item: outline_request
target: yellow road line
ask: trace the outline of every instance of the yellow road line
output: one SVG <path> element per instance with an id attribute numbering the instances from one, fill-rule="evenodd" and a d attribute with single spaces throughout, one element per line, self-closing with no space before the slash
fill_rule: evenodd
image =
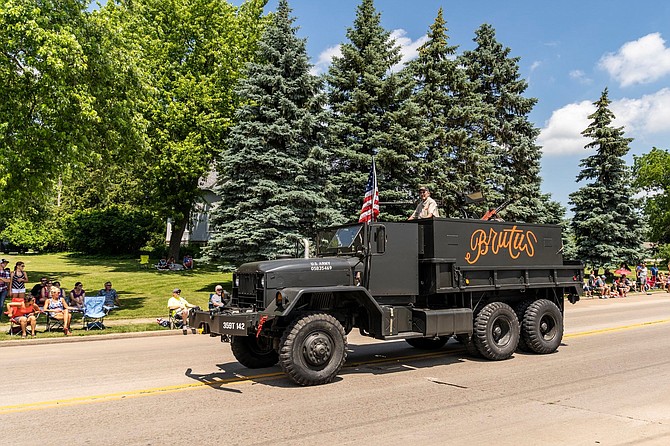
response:
<path id="1" fill-rule="evenodd" d="M 670 319 L 665 319 L 663 320 L 651 321 L 633 324 L 623 326 L 606 328 L 575 333 L 571 334 L 567 334 L 562 337 L 566 338 L 573 338 L 586 336 L 605 333 L 625 330 L 643 327 L 646 326 L 670 323 Z"/>
<path id="2" fill-rule="evenodd" d="M 131 391 L 72 398 L 4 406 L 0 406 L 0 415 L 19 412 L 41 410 L 59 407 L 63 407 L 149 396 L 217 386 L 239 384 L 254 380 L 266 380 L 283 377 L 283 371 L 270 373 L 247 376 L 240 376 L 233 378 L 144 389 Z M 564 338 L 574 338 L 601 334 L 638 328 L 648 326 L 670 323 L 670 319 L 665 319 L 621 326 L 581 332 L 564 335 Z M 346 364 L 344 368 L 353 368 L 366 365 L 436 357 L 444 355 L 445 351 L 440 351 L 396 357 L 387 357 Z M 462 352 L 462 349 L 447 351 L 451 354 Z"/>

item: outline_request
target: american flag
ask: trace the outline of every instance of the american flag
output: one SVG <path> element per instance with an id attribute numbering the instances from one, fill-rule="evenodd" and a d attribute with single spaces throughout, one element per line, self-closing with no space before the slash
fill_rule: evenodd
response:
<path id="1" fill-rule="evenodd" d="M 379 214 L 379 196 L 377 182 L 375 163 L 373 157 L 372 164 L 366 186 L 363 204 L 360 214 L 359 221 L 360 222 L 376 221 Z"/>

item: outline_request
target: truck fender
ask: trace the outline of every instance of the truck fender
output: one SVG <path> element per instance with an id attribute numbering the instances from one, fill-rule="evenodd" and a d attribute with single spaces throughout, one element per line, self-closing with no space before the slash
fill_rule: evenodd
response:
<path id="1" fill-rule="evenodd" d="M 286 303 L 278 308 L 276 299 L 267 307 L 264 313 L 273 313 L 277 316 L 288 316 L 293 312 L 303 296 L 315 293 L 332 293 L 336 296 L 353 298 L 362 306 L 366 309 L 370 317 L 370 321 L 374 326 L 379 325 L 378 329 L 381 330 L 381 323 L 383 312 L 382 308 L 365 287 L 358 286 L 336 286 L 332 287 L 285 288 L 277 291 L 282 294 L 282 301 Z"/>

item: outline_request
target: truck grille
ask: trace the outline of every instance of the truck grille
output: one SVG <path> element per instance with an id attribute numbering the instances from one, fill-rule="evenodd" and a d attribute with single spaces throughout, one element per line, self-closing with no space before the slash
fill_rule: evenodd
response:
<path id="1" fill-rule="evenodd" d="M 256 275 L 252 274 L 238 274 L 239 282 L 239 294 L 256 295 L 256 286 L 258 283 L 258 287 L 260 287 L 260 279 L 257 280 Z"/>
<path id="2" fill-rule="evenodd" d="M 261 285 L 261 281 L 262 275 L 254 274 L 238 274 L 239 286 L 233 293 L 233 304 L 241 308 L 256 308 L 256 310 L 261 310 L 265 308 L 264 299 L 264 291 Z"/>

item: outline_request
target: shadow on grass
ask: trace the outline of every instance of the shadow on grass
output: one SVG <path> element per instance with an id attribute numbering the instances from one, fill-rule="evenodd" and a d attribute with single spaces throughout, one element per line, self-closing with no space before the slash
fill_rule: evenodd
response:
<path id="1" fill-rule="evenodd" d="M 156 275 L 195 276 L 200 272 L 212 273 L 213 272 L 220 272 L 219 265 L 204 263 L 197 264 L 194 269 L 186 270 L 181 270 L 169 271 L 155 269 L 152 265 L 156 263 L 158 259 L 149 259 L 150 264 L 149 268 L 140 268 L 139 258 L 128 257 L 94 256 L 71 253 L 65 256 L 66 260 L 72 265 L 84 267 L 106 267 L 112 272 L 135 272 L 139 271 L 146 272 L 155 273 Z"/>
<path id="2" fill-rule="evenodd" d="M 136 310 L 144 307 L 144 301 L 147 299 L 144 297 L 127 297 L 130 293 L 129 291 L 117 290 L 120 296 L 120 302 L 122 306 L 121 310 Z M 111 315 L 115 312 L 114 310 L 109 314 Z"/>

